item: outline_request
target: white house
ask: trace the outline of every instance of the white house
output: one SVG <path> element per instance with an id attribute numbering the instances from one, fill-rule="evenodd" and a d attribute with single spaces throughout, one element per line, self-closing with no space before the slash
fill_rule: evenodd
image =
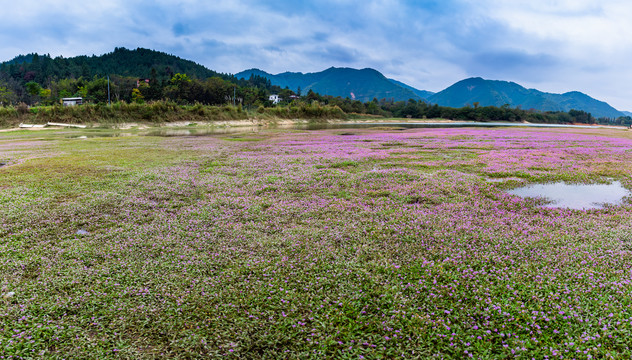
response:
<path id="1" fill-rule="evenodd" d="M 270 101 L 274 104 L 278 104 L 282 99 L 276 94 L 269 96 L 269 101 Z"/>
<path id="2" fill-rule="evenodd" d="M 70 106 L 81 105 L 83 104 L 83 100 L 82 97 L 74 97 L 72 98 L 62 98 L 62 102 L 63 106 Z"/>

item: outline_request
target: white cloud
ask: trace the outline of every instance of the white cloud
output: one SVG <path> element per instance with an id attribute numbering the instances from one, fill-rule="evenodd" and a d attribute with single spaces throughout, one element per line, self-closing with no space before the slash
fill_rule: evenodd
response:
<path id="1" fill-rule="evenodd" d="M 510 81 L 552 92 L 579 90 L 624 109 L 632 109 L 632 90 L 628 89 L 632 74 L 628 69 L 628 60 L 632 52 L 632 45 L 628 35 L 632 33 L 632 5 L 625 1 L 553 0 L 454 0 L 414 2 L 401 0 L 323 0 L 318 2 L 234 0 L 203 1 L 197 0 L 115 0 L 83 3 L 80 7 L 53 0 L 25 0 L 6 4 L 0 14 L 0 60 L 7 60 L 18 54 L 35 52 L 67 56 L 100 54 L 112 51 L 116 46 L 150 48 L 171 53 L 200 63 L 218 71 L 235 73 L 250 67 L 258 67 L 271 72 L 296 71 L 308 72 L 319 71 L 331 66 L 370 67 L 422 89 L 438 91 L 465 77 L 477 76 Z"/>
<path id="2" fill-rule="evenodd" d="M 499 41 L 498 47 L 505 48 L 518 46 L 528 54 L 543 54 L 558 59 L 559 64 L 550 71 L 543 71 L 547 78 L 529 82 L 527 78 L 522 84 L 557 92 L 576 90 L 585 92 L 592 96 L 608 101 L 617 108 L 632 108 L 632 104 L 625 98 L 632 94 L 626 85 L 632 80 L 632 74 L 628 69 L 628 59 L 632 53 L 632 39 L 628 38 L 632 30 L 632 2 L 619 0 L 597 1 L 583 0 L 560 0 L 556 1 L 536 0 L 518 0 L 514 1 L 491 0 L 483 2 L 478 2 L 477 15 L 487 17 L 505 26 L 512 31 Z M 625 92 L 628 96 L 621 96 Z"/>
<path id="3" fill-rule="evenodd" d="M 632 4 L 627 1 L 617 1 L 597 2 L 601 5 L 594 5 L 595 1 L 585 2 L 560 1 L 553 6 L 544 1 L 524 2 L 520 1 L 510 6 L 497 4 L 497 1 L 491 1 L 489 8 L 489 15 L 499 21 L 504 21 L 511 27 L 522 32 L 543 40 L 554 40 L 566 44 L 566 48 L 574 53 L 582 49 L 589 48 L 604 52 L 610 52 L 617 49 L 623 44 L 630 44 L 629 34 L 632 30 L 632 24 L 629 20 L 632 15 Z"/>

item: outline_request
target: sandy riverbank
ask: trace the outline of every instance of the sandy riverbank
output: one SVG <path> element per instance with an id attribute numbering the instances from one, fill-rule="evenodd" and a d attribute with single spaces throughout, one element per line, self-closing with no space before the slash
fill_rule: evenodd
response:
<path id="1" fill-rule="evenodd" d="M 480 124 L 480 122 L 474 121 L 469 121 L 442 119 L 413 119 L 391 118 L 365 118 L 344 120 L 338 119 L 319 120 L 315 123 L 313 120 L 297 119 L 268 119 L 250 118 L 252 119 L 234 120 L 204 121 L 182 121 L 158 123 L 131 122 L 127 123 L 88 123 L 86 128 L 99 129 L 109 128 L 114 129 L 127 130 L 136 129 L 141 130 L 155 128 L 209 127 L 225 128 L 242 127 L 289 127 L 313 124 L 329 124 L 333 125 L 352 124 L 383 124 L 387 125 L 400 124 L 460 124 L 465 123 Z M 53 126 L 45 127 L 21 128 L 17 127 L 13 128 L 0 129 L 0 132 L 8 132 L 20 130 L 36 131 L 45 130 L 66 129 L 65 127 Z M 580 126 L 590 128 L 605 128 L 621 130 L 629 130 L 628 127 L 621 126 L 594 124 L 565 124 L 572 126 Z M 560 125 L 558 124 L 538 124 L 526 122 L 506 122 L 511 126 L 516 126 L 523 123 L 525 126 L 544 125 Z"/>

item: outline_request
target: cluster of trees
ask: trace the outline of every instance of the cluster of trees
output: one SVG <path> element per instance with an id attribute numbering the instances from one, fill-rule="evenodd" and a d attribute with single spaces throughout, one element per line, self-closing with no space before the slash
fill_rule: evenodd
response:
<path id="1" fill-rule="evenodd" d="M 171 78 L 159 80 L 155 70 L 148 79 L 115 75 L 108 77 L 74 78 L 52 79 L 44 84 L 32 80 L 27 82 L 20 82 L 13 79 L 0 76 L 0 105 L 9 105 L 22 102 L 31 105 L 51 105 L 59 103 L 63 97 L 83 97 L 86 102 L 97 103 L 104 103 L 120 101 L 139 103 L 166 99 L 181 104 L 188 104 L 199 103 L 211 105 L 220 105 L 228 103 L 242 104 L 247 107 L 264 105 L 270 106 L 268 98 L 271 93 L 279 94 L 287 99 L 295 92 L 270 85 L 269 80 L 256 76 L 246 80 L 231 81 L 218 77 L 211 77 L 203 80 L 191 77 L 186 74 L 176 73 Z"/>
<path id="2" fill-rule="evenodd" d="M 240 104 L 246 107 L 271 106 L 268 100 L 269 94 L 278 94 L 286 100 L 295 92 L 271 84 L 267 78 L 255 75 L 249 79 L 238 79 L 232 75 L 219 73 L 188 60 L 157 51 L 139 48 L 134 50 L 116 48 L 114 52 L 99 56 L 81 56 L 70 58 L 56 57 L 34 54 L 19 56 L 10 61 L 0 64 L 0 105 L 8 105 L 22 103 L 29 105 L 49 105 L 58 103 L 62 97 L 83 97 L 87 102 L 104 103 L 108 101 L 108 77 L 110 88 L 110 101 L 141 102 L 163 100 L 173 101 L 182 104 L 198 103 L 216 105 L 229 103 Z"/>
<path id="3" fill-rule="evenodd" d="M 133 51 L 117 48 L 115 52 L 101 57 L 51 58 L 47 55 L 41 56 L 34 54 L 18 57 L 11 61 L 0 64 L 0 105 L 8 105 L 22 103 L 29 105 L 50 105 L 59 103 L 62 97 L 83 97 L 87 102 L 104 103 L 111 101 L 139 102 L 163 100 L 169 100 L 181 104 L 199 103 L 213 105 L 219 105 L 228 103 L 241 104 L 248 107 L 269 106 L 268 98 L 273 92 L 287 99 L 295 92 L 271 84 L 267 77 L 253 76 L 249 79 L 238 79 L 231 75 L 220 74 L 188 61 L 172 57 L 162 53 L 140 49 Z M 176 69 L 184 70 L 179 73 Z"/>
<path id="4" fill-rule="evenodd" d="M 377 99 L 364 103 L 346 98 L 323 96 L 312 93 L 311 98 L 324 104 L 337 106 L 347 113 L 352 113 L 378 115 L 388 117 L 423 119 L 441 118 L 453 120 L 476 121 L 525 121 L 537 123 L 545 123 L 568 124 L 574 123 L 587 124 L 632 125 L 632 117 L 623 116 L 616 119 L 608 118 L 596 118 L 586 111 L 578 110 L 571 110 L 567 112 L 544 112 L 531 109 L 511 108 L 508 104 L 500 107 L 490 106 L 481 107 L 478 103 L 460 108 L 446 107 L 412 99 L 405 101 L 395 101 L 384 99 Z"/>

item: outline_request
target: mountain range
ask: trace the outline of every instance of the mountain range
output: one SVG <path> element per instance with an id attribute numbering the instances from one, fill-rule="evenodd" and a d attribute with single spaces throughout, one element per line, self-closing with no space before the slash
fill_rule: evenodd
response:
<path id="1" fill-rule="evenodd" d="M 444 90 L 427 98 L 430 103 L 435 103 L 441 106 L 460 107 L 477 103 L 481 106 L 502 106 L 506 104 L 512 107 L 520 107 L 525 110 L 532 109 L 543 111 L 562 111 L 566 112 L 573 109 L 586 111 L 597 117 L 617 118 L 626 115 L 608 104 L 576 91 L 559 94 L 548 93 L 533 89 L 528 89 L 514 82 L 487 80 L 480 78 L 470 78 L 458 82 Z"/>
<path id="2" fill-rule="evenodd" d="M 417 99 L 423 99 L 417 94 L 418 90 L 411 87 L 398 85 L 396 81 L 387 79 L 384 75 L 374 69 L 366 68 L 361 70 L 349 68 L 338 68 L 332 67 L 321 72 L 313 73 L 287 72 L 273 75 L 258 69 L 251 69 L 235 74 L 235 77 L 247 79 L 254 75 L 267 78 L 275 85 L 295 91 L 299 89 L 304 94 L 311 90 L 322 95 L 328 95 L 346 97 L 364 102 L 370 101 L 374 98 L 380 99 L 384 98 L 400 100 Z"/>
<path id="3" fill-rule="evenodd" d="M 475 105 L 500 107 L 506 105 L 527 110 L 532 109 L 540 111 L 568 111 L 573 109 L 586 111 L 597 117 L 617 118 L 628 115 L 616 109 L 608 104 L 576 91 L 560 94 L 548 93 L 533 89 L 528 89 L 514 82 L 483 79 L 479 77 L 462 80 L 437 93 L 418 89 L 393 79 L 389 79 L 374 69 L 366 69 L 336 68 L 332 67 L 321 72 L 311 73 L 287 72 L 274 75 L 258 69 L 251 69 L 235 74 L 235 77 L 248 79 L 252 74 L 270 79 L 272 84 L 295 91 L 300 88 L 303 93 L 312 90 L 322 95 L 347 97 L 365 102 L 374 98 L 398 101 L 405 101 L 410 99 L 421 100 L 437 105 L 457 108 Z"/>
<path id="4" fill-rule="evenodd" d="M 363 69 L 341 68 L 332 67 L 320 72 L 309 73 L 287 72 L 274 75 L 258 69 L 249 69 L 234 75 L 218 73 L 194 62 L 161 52 L 141 48 L 130 50 L 123 48 L 116 48 L 113 52 L 98 56 L 80 56 L 69 58 L 33 54 L 21 55 L 0 64 L 0 79 L 12 79 L 19 85 L 30 81 L 34 81 L 44 85 L 54 79 L 116 75 L 145 78 L 155 75 L 159 81 L 169 80 L 174 73 L 185 73 L 190 76 L 201 79 L 218 76 L 233 83 L 242 78 L 249 79 L 252 75 L 269 79 L 271 84 L 296 91 L 300 90 L 305 95 L 310 89 L 322 95 L 341 96 L 365 102 L 377 99 L 404 101 L 411 99 L 449 107 L 480 106 L 508 106 L 543 111 L 568 111 L 572 109 L 590 112 L 593 116 L 613 118 L 632 115 L 631 113 L 618 111 L 606 103 L 579 92 L 569 92 L 562 94 L 547 93 L 534 89 L 529 89 L 512 82 L 471 78 L 460 81 L 437 93 L 418 89 L 396 80 L 387 78 L 376 70 L 368 68 Z"/>

